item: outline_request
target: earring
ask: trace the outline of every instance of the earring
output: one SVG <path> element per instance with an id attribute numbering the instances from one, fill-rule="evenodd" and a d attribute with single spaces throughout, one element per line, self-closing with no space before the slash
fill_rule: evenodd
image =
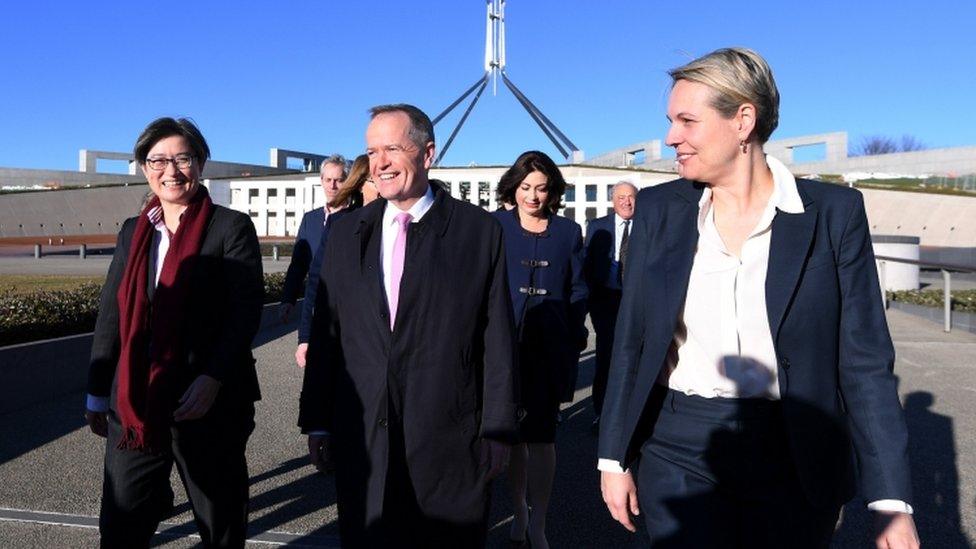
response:
<path id="1" fill-rule="evenodd" d="M 747 154 L 748 150 L 748 146 L 746 142 L 744 140 L 740 141 L 740 146 L 743 154 Z"/>

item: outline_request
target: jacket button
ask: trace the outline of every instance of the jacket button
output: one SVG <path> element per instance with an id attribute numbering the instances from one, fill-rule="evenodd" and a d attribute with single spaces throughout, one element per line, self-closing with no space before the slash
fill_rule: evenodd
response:
<path id="1" fill-rule="evenodd" d="M 383 418 L 379 420 L 378 423 L 381 427 L 387 427 L 388 423 L 388 420 L 385 418 Z"/>
<path id="2" fill-rule="evenodd" d="M 781 360 L 780 358 L 780 363 L 781 367 L 787 370 L 789 369 L 791 365 L 790 361 L 786 358 L 782 358 Z"/>

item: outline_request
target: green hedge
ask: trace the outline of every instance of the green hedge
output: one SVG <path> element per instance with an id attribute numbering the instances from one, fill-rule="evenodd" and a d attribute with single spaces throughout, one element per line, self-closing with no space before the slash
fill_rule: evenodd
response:
<path id="1" fill-rule="evenodd" d="M 931 307 L 940 309 L 944 307 L 943 290 L 919 290 L 891 291 L 887 292 L 889 301 L 896 301 Z M 959 312 L 976 313 L 976 290 L 951 291 L 951 309 Z"/>
<path id="2" fill-rule="evenodd" d="M 86 283 L 74 289 L 53 291 L 38 291 L 23 295 L 15 295 L 9 290 L 0 290 L 0 346 L 65 336 L 93 331 L 97 314 L 101 284 Z M 284 273 L 269 273 L 264 276 L 265 303 L 272 303 L 280 301 L 285 277 Z"/>

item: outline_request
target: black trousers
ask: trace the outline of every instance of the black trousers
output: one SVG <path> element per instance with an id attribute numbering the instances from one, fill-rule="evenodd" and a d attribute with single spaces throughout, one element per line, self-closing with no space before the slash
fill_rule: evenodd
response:
<path id="1" fill-rule="evenodd" d="M 589 298 L 590 315 L 596 337 L 595 361 L 596 361 L 594 377 L 592 388 L 592 400 L 595 414 L 600 416 L 607 386 L 608 375 L 614 341 L 614 333 L 621 300 L 621 291 L 610 289 L 594 289 Z"/>
<path id="2" fill-rule="evenodd" d="M 147 548 L 159 522 L 172 512 L 173 494 L 170 484 L 170 475 L 174 461 L 187 493 L 204 547 L 244 547 L 247 527 L 249 478 L 245 454 L 246 443 L 254 427 L 254 402 L 233 404 L 219 397 L 207 415 L 197 420 L 182 422 L 171 428 L 172 443 L 170 448 L 158 455 L 116 448 L 121 434 L 120 420 L 114 410 L 109 412 L 102 499 L 99 526 L 102 548 Z"/>
<path id="3" fill-rule="evenodd" d="M 706 399 L 658 387 L 651 397 L 661 404 L 652 435 L 642 448 L 638 477 L 639 506 L 654 548 L 698 547 L 721 548 L 828 548 L 840 507 L 818 508 L 808 502 L 799 483 L 790 454 L 780 402 L 758 399 Z"/>

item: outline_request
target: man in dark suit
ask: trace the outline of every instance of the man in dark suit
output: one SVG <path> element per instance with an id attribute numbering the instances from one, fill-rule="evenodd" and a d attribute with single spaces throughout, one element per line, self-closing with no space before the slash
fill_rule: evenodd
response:
<path id="1" fill-rule="evenodd" d="M 436 152 L 431 122 L 424 113 L 408 104 L 374 107 L 366 136 L 371 175 L 382 198 L 336 221 L 327 240 L 300 403 L 299 425 L 309 436 L 310 457 L 315 461 L 323 440 L 334 439 L 340 530 L 344 547 L 478 547 L 485 542 L 490 480 L 506 467 L 509 447 L 516 432 L 513 316 L 508 292 L 501 226 L 484 211 L 452 198 L 426 175 Z"/>
<path id="2" fill-rule="evenodd" d="M 631 220 L 633 216 L 637 190 L 633 183 L 622 181 L 615 184 L 612 191 L 613 213 L 590 221 L 587 226 L 585 249 L 584 276 L 589 288 L 589 306 L 591 319 L 596 336 L 596 364 L 592 388 L 592 400 L 595 416 L 592 426 L 597 427 L 601 414 L 611 356 L 616 320 L 621 298 L 621 284 L 624 264 L 626 260 Z"/>
<path id="3" fill-rule="evenodd" d="M 334 154 L 323 160 L 320 165 L 320 182 L 326 203 L 320 208 L 315 208 L 304 214 L 299 227 L 282 292 L 281 306 L 279 312 L 282 322 L 288 322 L 300 291 L 304 286 L 315 251 L 319 249 L 322 238 L 327 226 L 331 223 L 332 215 L 345 207 L 345 205 L 331 205 L 347 176 L 346 160 L 342 155 Z"/>

